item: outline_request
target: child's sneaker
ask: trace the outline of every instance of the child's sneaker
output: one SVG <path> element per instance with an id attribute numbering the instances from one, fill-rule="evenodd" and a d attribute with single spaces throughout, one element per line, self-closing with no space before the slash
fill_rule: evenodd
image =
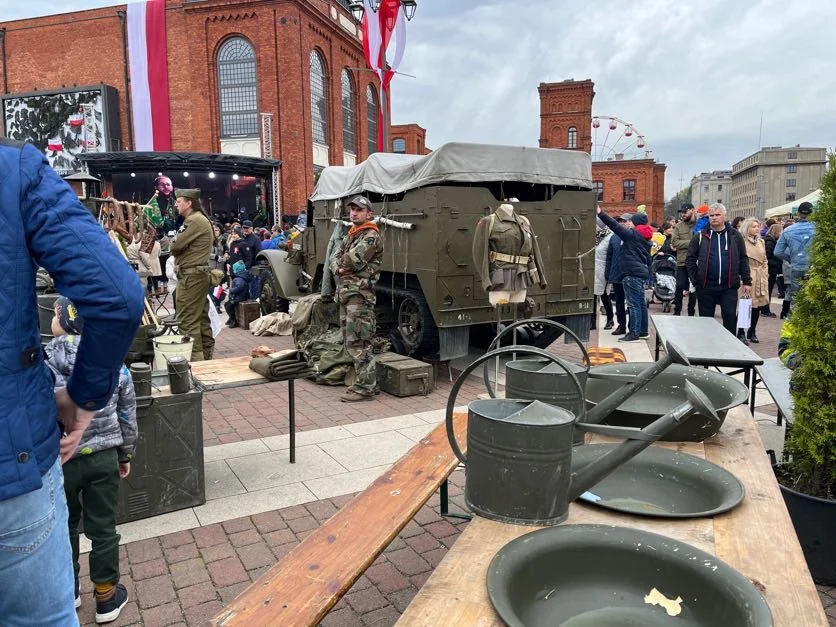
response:
<path id="1" fill-rule="evenodd" d="M 95 622 L 98 624 L 112 622 L 118 618 L 122 610 L 128 601 L 128 594 L 124 584 L 117 583 L 113 594 L 109 599 L 102 601 L 96 595 L 96 609 Z"/>
<path id="2" fill-rule="evenodd" d="M 81 606 L 81 599 L 80 595 L 79 582 L 76 580 L 74 584 L 74 594 L 75 598 L 74 605 L 75 609 L 79 609 Z"/>

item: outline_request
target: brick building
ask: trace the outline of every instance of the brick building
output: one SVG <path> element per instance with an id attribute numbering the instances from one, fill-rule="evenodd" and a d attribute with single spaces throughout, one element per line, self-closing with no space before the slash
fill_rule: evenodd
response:
<path id="1" fill-rule="evenodd" d="M 166 33 L 172 150 L 261 156 L 261 112 L 272 113 L 273 158 L 281 159 L 280 198 L 282 213 L 296 214 L 314 187 L 315 171 L 326 165 L 354 164 L 375 151 L 378 119 L 378 85 L 375 74 L 366 70 L 360 31 L 343 0 L 270 0 L 256 1 L 216 0 L 166 0 Z M 125 5 L 0 23 L 0 95 L 55 91 L 72 86 L 111 85 L 117 92 L 118 130 L 109 150 L 134 150 L 134 139 L 131 127 Z"/>
<path id="2" fill-rule="evenodd" d="M 634 211 L 638 205 L 645 204 L 650 221 L 660 223 L 664 220 L 664 185 L 665 165 L 657 162 L 653 159 L 624 159 L 616 155 L 612 160 L 592 162 L 592 179 L 602 208 L 612 215 Z M 592 153 L 592 105 L 594 97 L 594 83 L 590 80 L 577 81 L 568 80 L 556 83 L 541 83 L 538 88 L 540 99 L 540 119 L 541 125 L 539 145 L 544 148 L 576 149 Z"/>
<path id="3" fill-rule="evenodd" d="M 431 152 L 426 146 L 426 129 L 415 123 L 408 124 L 391 125 L 390 138 L 391 145 L 390 150 L 395 153 L 423 155 Z"/>

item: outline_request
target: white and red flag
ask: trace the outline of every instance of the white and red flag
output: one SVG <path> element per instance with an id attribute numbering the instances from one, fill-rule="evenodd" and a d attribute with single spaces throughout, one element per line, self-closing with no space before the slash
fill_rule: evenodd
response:
<path id="1" fill-rule="evenodd" d="M 171 151 L 171 135 L 167 59 L 165 0 L 151 0 L 146 2 L 128 3 L 127 8 L 127 24 L 129 63 L 131 83 L 131 102 L 135 149 L 139 151 Z"/>
<path id="2" fill-rule="evenodd" d="M 386 97 L 387 113 L 390 109 L 389 85 L 402 60 L 406 43 L 406 21 L 400 0 L 381 0 L 377 14 L 373 11 L 370 0 L 364 0 L 365 10 L 362 25 L 364 53 L 368 66 L 377 73 Z M 383 145 L 383 126 L 385 118 L 383 108 L 379 106 L 378 121 L 378 151 L 386 150 Z M 395 44 L 394 58 L 387 64 L 386 53 L 394 38 Z"/>

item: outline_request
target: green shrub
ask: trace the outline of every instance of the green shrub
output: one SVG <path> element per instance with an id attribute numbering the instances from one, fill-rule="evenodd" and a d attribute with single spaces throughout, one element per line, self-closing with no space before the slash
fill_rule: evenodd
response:
<path id="1" fill-rule="evenodd" d="M 792 487 L 808 494 L 828 498 L 836 498 L 836 153 L 829 156 L 829 168 L 821 182 L 822 194 L 812 218 L 816 225 L 816 233 L 811 250 L 811 270 L 793 305 L 792 318 L 793 333 L 792 342 L 800 358 L 800 364 L 793 374 L 794 422 L 785 444 L 791 460 L 788 475 L 793 476 Z"/>

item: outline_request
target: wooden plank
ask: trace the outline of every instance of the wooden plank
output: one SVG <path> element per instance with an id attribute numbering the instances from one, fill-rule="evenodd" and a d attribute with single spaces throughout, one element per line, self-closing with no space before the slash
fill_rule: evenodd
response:
<path id="1" fill-rule="evenodd" d="M 706 459 L 722 466 L 737 476 L 746 485 L 747 499 L 731 514 L 715 518 L 715 554 L 754 581 L 762 591 L 773 613 L 776 627 L 786 625 L 827 626 L 828 622 L 816 588 L 811 578 L 793 526 L 755 424 L 746 410 L 739 406 L 730 412 L 725 424 L 732 429 L 734 446 L 725 446 L 721 443 L 711 442 L 706 443 Z"/>
<path id="2" fill-rule="evenodd" d="M 226 358 L 202 361 L 191 363 L 192 374 L 198 385 L 207 391 L 260 384 L 272 381 L 255 372 L 249 368 L 250 356 Z M 287 349 L 283 351 L 277 351 L 267 356 L 274 357 L 295 349 Z"/>
<path id="3" fill-rule="evenodd" d="M 694 454 L 703 449 L 706 458 L 727 468 L 742 481 L 748 493 L 740 507 L 713 519 L 671 520 L 631 516 L 577 503 L 570 504 L 568 524 L 587 523 L 611 524 L 641 529 L 681 540 L 716 555 L 744 574 L 765 586 L 765 596 L 775 618 L 775 627 L 816 626 L 826 627 L 827 622 L 767 459 L 756 427 L 745 407 L 739 407 L 730 412 L 721 431 L 705 445 L 698 443 L 665 443 L 660 445 Z M 398 626 L 479 625 L 503 625 L 490 604 L 485 583 L 489 563 L 498 550 L 512 539 L 533 531 L 535 527 L 508 525 L 475 516 L 399 620 Z M 608 441 L 597 436 L 593 441 Z"/>
<path id="4" fill-rule="evenodd" d="M 211 622 L 215 625 L 239 625 L 243 626 L 278 625 L 285 627 L 314 625 L 321 620 L 330 609 L 417 512 L 455 468 L 458 462 L 448 443 L 444 423 L 435 428 L 368 488 L 344 507 L 247 589 Z M 454 429 L 463 442 L 467 419 L 467 412 L 457 412 L 454 418 Z"/>

